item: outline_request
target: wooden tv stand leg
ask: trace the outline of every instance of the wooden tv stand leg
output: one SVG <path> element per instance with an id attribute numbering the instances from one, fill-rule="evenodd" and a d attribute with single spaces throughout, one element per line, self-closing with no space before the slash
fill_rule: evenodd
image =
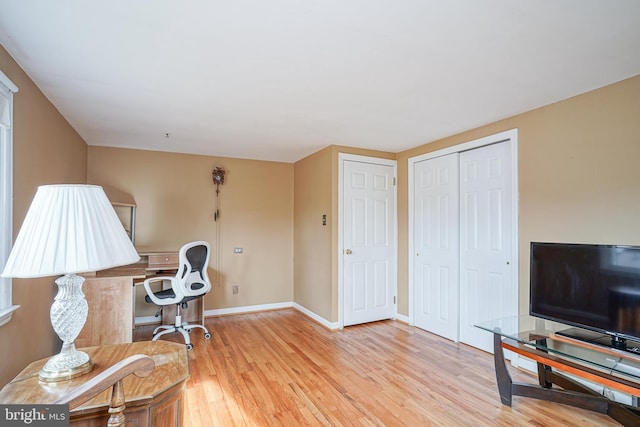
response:
<path id="1" fill-rule="evenodd" d="M 539 385 L 513 382 L 508 371 L 504 354 L 502 338 L 499 333 L 494 333 L 494 360 L 498 390 L 502 404 L 511 406 L 513 396 L 521 396 L 560 403 L 605 414 L 626 426 L 635 426 L 640 425 L 640 408 L 632 407 L 610 400 L 566 376 L 552 370 L 551 366 L 538 362 L 538 375 Z M 546 354 L 541 351 L 531 349 L 530 354 Z M 552 388 L 553 383 L 563 389 Z M 528 354 L 521 353 L 525 358 Z"/>

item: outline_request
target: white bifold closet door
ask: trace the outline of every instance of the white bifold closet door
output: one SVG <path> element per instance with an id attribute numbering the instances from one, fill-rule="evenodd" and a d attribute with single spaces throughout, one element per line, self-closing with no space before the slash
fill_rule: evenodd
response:
<path id="1" fill-rule="evenodd" d="M 517 314 L 517 303 L 514 304 L 517 287 L 511 260 L 514 228 L 513 224 L 512 193 L 513 173 L 510 162 L 511 152 L 511 142 L 503 142 L 460 153 L 460 337 L 460 341 L 489 352 L 493 349 L 492 335 L 478 329 L 474 325 L 483 321 Z"/>
<path id="2" fill-rule="evenodd" d="M 414 325 L 457 342 L 459 333 L 459 170 L 459 153 L 455 153 L 417 163 L 414 170 L 414 284 Z"/>
<path id="3" fill-rule="evenodd" d="M 513 173 L 511 165 L 511 143 L 506 141 L 419 162 L 414 166 L 413 218 L 414 242 L 413 301 L 414 325 L 455 341 L 460 341 L 490 352 L 492 348 L 491 336 L 474 327 L 476 323 L 494 318 L 517 314 L 517 305 L 514 301 L 518 290 L 511 261 L 513 238 Z"/>

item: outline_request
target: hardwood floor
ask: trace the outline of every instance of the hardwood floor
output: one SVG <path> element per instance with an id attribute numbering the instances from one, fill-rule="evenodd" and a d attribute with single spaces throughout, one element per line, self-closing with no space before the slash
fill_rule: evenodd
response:
<path id="1" fill-rule="evenodd" d="M 519 425 L 540 426 L 614 426 L 619 424 L 603 415 L 558 404 L 516 397 L 512 407 L 500 405 L 491 355 L 465 345 L 455 343 L 397 321 L 386 321 L 349 327 L 341 331 L 329 331 L 294 309 L 210 318 L 205 321 L 213 337 L 207 342 L 197 330 L 191 335 L 195 348 L 189 352 L 191 377 L 187 384 L 185 412 L 187 427 L 234 426 L 509 426 Z M 135 340 L 150 339 L 153 327 L 136 328 Z M 512 370 L 514 380 L 536 382 L 536 378 L 524 372 Z M 172 334 L 167 339 L 181 343 L 180 334 Z"/>

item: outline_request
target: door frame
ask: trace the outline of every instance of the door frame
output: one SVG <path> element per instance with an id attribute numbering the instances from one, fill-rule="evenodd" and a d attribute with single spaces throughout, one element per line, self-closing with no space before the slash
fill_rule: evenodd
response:
<path id="1" fill-rule="evenodd" d="M 394 291 L 395 300 L 394 318 L 397 318 L 397 294 L 398 282 L 397 278 L 398 264 L 398 220 L 397 197 L 397 160 L 388 159 L 359 155 L 343 153 L 338 153 L 338 246 L 337 250 L 338 264 L 338 326 L 340 329 L 344 328 L 344 268 L 343 264 L 344 246 L 344 208 L 343 204 L 344 166 L 344 161 L 350 161 L 374 164 L 388 166 L 392 166 L 394 171 L 394 200 L 393 207 L 394 211 L 393 238 L 393 259 L 390 260 L 393 269 Z"/>
<path id="2" fill-rule="evenodd" d="M 415 289 L 414 278 L 414 261 L 413 256 L 415 252 L 414 231 L 414 204 L 413 193 L 415 189 L 414 176 L 416 163 L 441 156 L 470 150 L 497 143 L 511 141 L 511 164 L 513 175 L 512 198 L 513 231 L 512 240 L 512 252 L 511 256 L 514 263 L 513 273 L 513 279 L 515 283 L 515 301 L 512 301 L 518 310 L 519 306 L 519 252 L 518 243 L 519 239 L 518 196 L 518 129 L 515 128 L 460 144 L 420 155 L 408 159 L 408 269 L 409 325 L 415 325 L 414 316 Z"/>

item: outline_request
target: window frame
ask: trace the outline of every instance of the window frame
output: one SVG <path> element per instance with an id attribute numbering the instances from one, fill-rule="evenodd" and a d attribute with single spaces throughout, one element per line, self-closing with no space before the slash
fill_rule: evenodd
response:
<path id="1" fill-rule="evenodd" d="M 13 96 L 18 90 L 17 86 L 0 70 L 0 91 L 3 98 L 8 98 L 9 123 L 4 125 L 0 122 L 0 274 L 10 253 L 13 241 L 13 144 Z M 21 307 L 12 303 L 12 282 L 10 278 L 0 278 L 0 326 L 9 322 L 14 311 Z"/>

